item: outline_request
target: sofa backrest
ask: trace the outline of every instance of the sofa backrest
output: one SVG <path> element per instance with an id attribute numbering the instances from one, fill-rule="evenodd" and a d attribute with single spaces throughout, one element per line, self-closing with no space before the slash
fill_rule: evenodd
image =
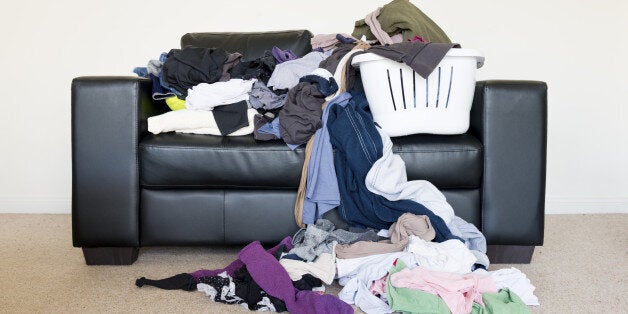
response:
<path id="1" fill-rule="evenodd" d="M 270 51 L 274 45 L 284 50 L 288 49 L 293 51 L 297 56 L 302 56 L 311 51 L 310 39 L 312 38 L 312 33 L 307 30 L 290 30 L 286 31 L 260 32 L 222 32 L 188 33 L 181 37 L 181 47 L 184 48 L 190 46 L 209 48 L 219 47 L 230 52 L 238 52 L 242 53 L 245 60 L 255 59 L 263 56 L 265 51 Z"/>

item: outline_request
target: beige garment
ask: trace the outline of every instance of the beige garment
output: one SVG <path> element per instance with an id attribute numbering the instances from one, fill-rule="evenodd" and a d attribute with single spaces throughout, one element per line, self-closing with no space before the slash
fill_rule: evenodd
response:
<path id="1" fill-rule="evenodd" d="M 434 240 L 435 232 L 427 216 L 423 215 L 416 215 L 409 213 L 405 213 L 398 218 L 397 222 L 393 223 L 389 229 L 390 240 L 385 240 L 377 242 L 361 241 L 352 244 L 342 245 L 340 244 L 336 246 L 335 250 L 337 258 L 346 259 L 363 257 L 378 254 L 397 252 L 403 251 L 408 242 L 410 235 L 416 236 L 426 241 Z"/>
<path id="2" fill-rule="evenodd" d="M 422 215 L 417 215 L 410 213 L 405 213 L 399 217 L 397 221 L 390 226 L 389 231 L 390 240 L 394 243 L 406 240 L 412 235 L 414 235 L 426 241 L 432 241 L 435 237 L 435 231 L 431 224 L 428 216 Z"/>
<path id="3" fill-rule="evenodd" d="M 305 262 L 297 260 L 287 259 L 281 259 L 279 262 L 287 271 L 292 281 L 297 281 L 301 279 L 303 275 L 310 274 L 319 279 L 328 285 L 332 283 L 335 275 L 335 266 L 334 255 L 329 253 L 323 253 L 313 262 Z"/>
<path id="4" fill-rule="evenodd" d="M 294 212 L 296 224 L 301 228 L 305 228 L 306 227 L 302 220 L 303 209 L 305 197 L 306 189 L 307 176 L 307 172 L 315 138 L 315 133 L 308 141 L 306 145 L 305 151 L 304 162 L 302 169 L 299 187 L 297 193 L 297 198 L 295 202 Z M 327 100 L 326 102 L 322 105 L 327 105 Z"/>
<path id="5" fill-rule="evenodd" d="M 311 43 L 312 49 L 322 48 L 325 51 L 333 49 L 340 42 L 336 38 L 337 34 L 335 33 L 333 34 L 317 34 L 311 38 Z M 340 33 L 342 36 L 355 39 L 355 38 L 348 34 Z"/>
<path id="6" fill-rule="evenodd" d="M 361 241 L 351 244 L 342 245 L 344 244 L 337 245 L 336 252 L 336 257 L 340 259 L 350 259 L 364 257 L 379 254 L 383 254 L 403 251 L 403 250 L 408 243 L 408 238 L 403 241 L 395 243 L 393 243 L 389 240 L 384 240 L 376 242 L 365 241 Z"/>

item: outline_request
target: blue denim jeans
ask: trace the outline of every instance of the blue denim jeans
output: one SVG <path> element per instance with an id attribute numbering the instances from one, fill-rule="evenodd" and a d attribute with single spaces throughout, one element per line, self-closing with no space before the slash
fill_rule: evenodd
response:
<path id="1" fill-rule="evenodd" d="M 330 109 L 327 125 L 330 135 L 330 140 L 335 152 L 334 164 L 336 171 L 341 200 L 341 204 L 338 208 L 340 216 L 352 227 L 386 229 L 404 213 L 408 212 L 418 215 L 427 215 L 436 233 L 434 241 L 441 242 L 450 239 L 460 239 L 453 235 L 443 220 L 424 206 L 414 201 L 408 200 L 390 201 L 382 196 L 371 192 L 366 188 L 365 181 L 366 176 L 375 161 L 382 157 L 383 144 L 368 107 L 368 103 L 363 92 L 352 92 L 352 99 L 346 103 L 336 105 Z"/>

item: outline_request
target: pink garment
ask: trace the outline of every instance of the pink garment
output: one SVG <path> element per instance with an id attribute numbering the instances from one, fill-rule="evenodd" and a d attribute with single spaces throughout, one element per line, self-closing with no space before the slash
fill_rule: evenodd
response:
<path id="1" fill-rule="evenodd" d="M 437 295 L 441 297 L 447 305 L 453 314 L 466 314 L 471 312 L 472 306 L 474 301 L 483 306 L 482 297 L 482 293 L 488 292 L 493 293 L 497 293 L 497 289 L 492 278 L 488 276 L 471 273 L 464 275 L 460 275 L 452 273 L 431 271 L 419 266 L 410 270 L 406 268 L 396 273 L 391 276 L 391 284 L 395 287 L 419 290 Z"/>
<path id="2" fill-rule="evenodd" d="M 312 49 L 322 48 L 325 52 L 332 49 L 340 42 L 336 38 L 337 34 L 317 34 L 311 38 L 311 43 Z M 350 35 L 343 33 L 339 33 L 343 36 L 347 38 L 351 38 L 356 39 Z"/>
<path id="3" fill-rule="evenodd" d="M 420 36 L 415 35 L 413 38 L 409 39 L 408 40 L 408 41 L 413 42 L 418 41 L 422 43 L 428 43 L 425 39 Z"/>
<path id="4" fill-rule="evenodd" d="M 376 10 L 370 13 L 366 16 L 364 20 L 366 24 L 370 27 L 370 29 L 373 34 L 382 45 L 387 45 L 401 42 L 403 41 L 403 37 L 400 33 L 393 36 L 392 37 L 382 29 L 381 25 L 377 19 L 379 15 L 382 8 L 377 8 Z"/>
<path id="5" fill-rule="evenodd" d="M 385 294 L 386 290 L 386 286 L 388 273 L 383 276 L 383 277 L 372 282 L 371 286 L 369 287 L 369 291 L 374 295 L 381 295 Z"/>

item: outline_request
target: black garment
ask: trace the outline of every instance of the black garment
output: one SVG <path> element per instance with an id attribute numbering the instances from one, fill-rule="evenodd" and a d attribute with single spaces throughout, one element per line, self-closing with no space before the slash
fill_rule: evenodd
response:
<path id="1" fill-rule="evenodd" d="M 322 77 L 317 75 L 307 75 L 300 78 L 299 82 L 305 82 L 316 83 L 318 88 L 319 92 L 325 96 L 332 95 L 338 91 L 338 86 L 333 76 L 328 79 Z"/>
<path id="2" fill-rule="evenodd" d="M 145 285 L 152 286 L 162 289 L 169 290 L 180 290 L 191 291 L 196 290 L 196 281 L 192 275 L 187 273 L 183 273 L 167 278 L 159 280 L 153 280 L 142 277 L 136 280 L 136 286 L 141 287 Z"/>
<path id="3" fill-rule="evenodd" d="M 282 89 L 275 89 L 274 87 L 270 87 L 271 91 L 276 94 L 279 95 L 283 95 L 288 93 L 289 91 L 289 89 L 288 88 Z"/>
<path id="4" fill-rule="evenodd" d="M 212 111 L 217 125 L 222 135 L 227 135 L 241 128 L 249 125 L 247 113 L 248 106 L 245 100 L 239 102 L 227 105 L 214 107 Z"/>
<path id="5" fill-rule="evenodd" d="M 282 257 L 284 259 L 288 259 L 300 261 L 306 262 L 308 261 L 304 259 L 293 253 L 289 253 L 291 254 L 287 254 Z"/>
<path id="6" fill-rule="evenodd" d="M 241 304 L 246 302 L 240 298 L 228 293 L 230 283 L 232 279 L 230 277 L 212 276 L 210 277 L 203 277 L 199 278 L 199 283 L 210 285 L 216 292 L 212 300 L 216 302 L 227 304 Z"/>
<path id="7" fill-rule="evenodd" d="M 321 117 L 322 113 L 321 105 L 325 102 L 325 96 L 320 92 L 315 84 L 308 82 L 299 83 L 289 91 L 287 100 L 279 114 L 280 133 L 282 138 L 286 143 L 291 144 L 298 145 L 306 143 L 310 138 L 322 125 Z"/>
<path id="8" fill-rule="evenodd" d="M 259 130 L 260 128 L 268 123 L 270 123 L 275 119 L 275 115 L 269 112 L 263 114 L 256 114 L 254 117 L 254 137 L 256 140 L 265 141 L 280 139 L 273 134 L 265 133 L 260 133 Z"/>
<path id="9" fill-rule="evenodd" d="M 236 286 L 236 295 L 244 300 L 247 304 L 250 310 L 257 310 L 257 303 L 261 301 L 263 297 L 268 297 L 275 308 L 277 312 L 288 311 L 283 301 L 267 294 L 253 279 L 245 266 L 243 267 L 235 271 L 233 279 Z"/>
<path id="10" fill-rule="evenodd" d="M 224 65 L 228 57 L 225 51 L 219 48 L 207 48 L 187 47 L 183 49 L 172 49 L 168 54 L 162 68 L 163 79 L 167 84 L 187 97 L 187 89 L 202 83 L 213 83 L 218 81 L 222 75 Z"/>
<path id="11" fill-rule="evenodd" d="M 237 65 L 240 61 L 243 55 L 237 52 L 233 52 L 235 53 L 228 53 L 227 58 L 227 59 L 224 64 L 222 70 L 222 74 L 219 80 L 220 81 L 229 81 L 231 78 L 230 70 Z"/>
<path id="12" fill-rule="evenodd" d="M 312 288 L 319 287 L 323 286 L 323 285 L 322 281 L 318 278 L 317 278 L 310 274 L 304 274 L 301 279 L 297 281 L 293 281 L 293 284 L 295 288 L 302 291 L 305 290 L 312 290 Z"/>
<path id="13" fill-rule="evenodd" d="M 277 260 L 280 260 L 282 254 L 287 252 L 289 251 L 286 246 L 287 245 L 283 244 L 272 254 Z"/>
<path id="14" fill-rule="evenodd" d="M 380 46 L 372 46 L 367 52 L 373 53 L 386 58 L 399 62 L 404 62 L 423 78 L 427 78 L 434 69 L 440 62 L 451 48 L 455 47 L 459 48 L 460 44 L 446 43 L 423 43 L 419 41 L 413 42 L 403 42 L 390 45 Z"/>
<path id="15" fill-rule="evenodd" d="M 319 68 L 323 68 L 327 70 L 331 73 L 334 74 L 338 65 L 340 61 L 348 52 L 352 50 L 355 45 L 353 44 L 343 44 L 338 46 L 329 57 L 319 63 Z"/>
<path id="16" fill-rule="evenodd" d="M 241 60 L 239 64 L 236 65 L 230 70 L 231 78 L 238 78 L 242 79 L 247 80 L 255 78 L 261 81 L 265 84 L 267 84 L 274 70 L 276 65 L 276 61 L 274 57 L 270 51 L 266 51 L 263 57 L 257 58 L 259 59 L 247 60 L 248 61 Z"/>

